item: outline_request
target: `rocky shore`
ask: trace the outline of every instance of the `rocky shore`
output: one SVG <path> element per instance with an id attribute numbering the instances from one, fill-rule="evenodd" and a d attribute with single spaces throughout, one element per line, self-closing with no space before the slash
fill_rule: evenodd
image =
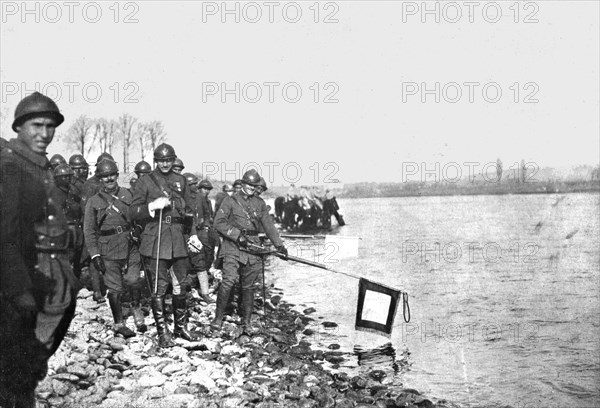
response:
<path id="1" fill-rule="evenodd" d="M 37 407 L 112 407 L 117 408 L 188 407 L 367 407 L 456 407 L 449 402 L 432 400 L 415 390 L 395 386 L 384 371 L 375 369 L 356 375 L 350 375 L 337 368 L 349 356 L 332 343 L 326 350 L 312 348 L 310 342 L 315 324 L 336 324 L 324 322 L 319 323 L 310 317 L 314 309 L 297 311 L 272 288 L 267 297 L 268 312 L 263 316 L 261 300 L 257 298 L 255 318 L 263 325 L 260 333 L 251 336 L 241 335 L 237 316 L 229 317 L 220 336 L 211 335 L 207 328 L 214 314 L 215 305 L 197 304 L 191 313 L 190 327 L 203 332 L 205 336 L 201 342 L 191 343 L 177 339 L 178 346 L 170 349 L 159 349 L 156 343 L 156 329 L 151 315 L 145 316 L 149 331 L 127 340 L 113 334 L 111 314 L 107 305 L 96 303 L 88 290 L 83 289 L 79 294 L 77 311 L 69 332 L 60 348 L 50 361 L 48 374 L 37 390 Z"/>

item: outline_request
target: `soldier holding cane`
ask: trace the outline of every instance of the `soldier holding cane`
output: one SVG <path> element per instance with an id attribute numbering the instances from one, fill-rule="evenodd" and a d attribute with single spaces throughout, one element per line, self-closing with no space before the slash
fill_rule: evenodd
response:
<path id="1" fill-rule="evenodd" d="M 196 234 L 195 225 L 191 226 L 189 246 L 184 237 L 184 218 L 191 213 L 189 191 L 185 178 L 172 170 L 176 155 L 172 146 L 163 143 L 154 150 L 154 160 L 157 165 L 155 169 L 146 176 L 140 178 L 136 186 L 130 212 L 132 219 L 146 225 L 141 237 L 140 251 L 145 260 L 146 272 L 154 281 L 153 288 L 154 292 L 151 301 L 153 314 L 157 327 L 160 347 L 171 347 L 175 345 L 165 320 L 164 298 L 170 282 L 173 288 L 174 335 L 189 341 L 198 341 L 198 335 L 187 330 L 187 309 L 185 281 L 190 265 L 186 246 L 193 252 L 201 250 L 202 246 Z"/>

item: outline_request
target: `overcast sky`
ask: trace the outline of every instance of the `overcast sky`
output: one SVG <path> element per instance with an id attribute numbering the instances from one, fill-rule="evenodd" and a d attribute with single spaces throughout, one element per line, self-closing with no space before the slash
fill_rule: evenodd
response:
<path id="1" fill-rule="evenodd" d="M 460 163 L 488 163 L 500 157 L 507 167 L 523 159 L 541 166 L 598 165 L 600 145 L 599 102 L 599 1 L 486 2 L 426 3 L 432 13 L 423 15 L 422 2 L 378 1 L 288 2 L 226 3 L 232 14 L 223 14 L 222 2 L 151 2 L 112 3 L 76 2 L 72 9 L 63 3 L 27 3 L 30 13 L 24 13 L 22 2 L 2 2 L 1 55 L 2 107 L 12 117 L 17 102 L 38 84 L 52 97 L 59 88 L 58 103 L 66 118 L 63 132 L 78 115 L 115 118 L 125 111 L 143 120 L 162 120 L 173 145 L 189 171 L 202 171 L 203 163 L 218 163 L 218 172 L 254 161 L 260 164 L 274 162 L 271 182 L 280 184 L 293 179 L 298 167 L 304 173 L 301 182 L 322 181 L 327 174 L 343 182 L 370 181 L 400 181 L 407 163 Z M 74 149 L 57 141 L 49 151 L 70 155 Z M 3 133 L 11 136 L 10 121 L 3 122 Z M 223 84 L 233 93 L 221 93 Z"/>

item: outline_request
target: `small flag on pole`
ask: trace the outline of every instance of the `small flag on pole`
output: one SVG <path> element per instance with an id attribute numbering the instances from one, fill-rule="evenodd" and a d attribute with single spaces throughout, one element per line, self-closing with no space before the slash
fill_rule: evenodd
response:
<path id="1" fill-rule="evenodd" d="M 359 291 L 355 327 L 356 330 L 381 334 L 387 337 L 391 337 L 393 326 L 401 291 L 360 277 L 359 284 Z"/>

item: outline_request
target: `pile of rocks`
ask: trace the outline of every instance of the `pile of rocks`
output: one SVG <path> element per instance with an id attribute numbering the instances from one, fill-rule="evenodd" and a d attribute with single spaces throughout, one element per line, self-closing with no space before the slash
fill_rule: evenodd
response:
<path id="1" fill-rule="evenodd" d="M 192 343 L 177 339 L 178 346 L 170 349 L 157 348 L 155 327 L 150 316 L 145 317 L 150 330 L 127 340 L 115 335 L 111 329 L 111 317 L 108 306 L 94 302 L 89 291 L 84 289 L 80 292 L 77 312 L 69 332 L 60 348 L 50 361 L 48 375 L 37 389 L 38 407 L 116 407 L 120 408 L 185 407 L 362 407 L 366 406 L 393 407 L 452 407 L 456 406 L 444 401 L 434 402 L 414 390 L 393 386 L 391 379 L 380 369 L 353 376 L 335 369 L 345 360 L 345 354 L 332 345 L 326 350 L 314 350 L 306 339 L 312 330 L 306 326 L 315 321 L 308 316 L 313 310 L 307 310 L 303 313 L 295 311 L 278 296 L 271 297 L 270 310 L 262 319 L 264 326 L 260 333 L 252 336 L 242 335 L 236 321 L 225 322 L 223 332 L 216 338 L 205 329 L 202 342 Z M 214 313 L 214 305 L 194 306 L 190 320 L 190 327 L 195 328 L 207 328 Z"/>

